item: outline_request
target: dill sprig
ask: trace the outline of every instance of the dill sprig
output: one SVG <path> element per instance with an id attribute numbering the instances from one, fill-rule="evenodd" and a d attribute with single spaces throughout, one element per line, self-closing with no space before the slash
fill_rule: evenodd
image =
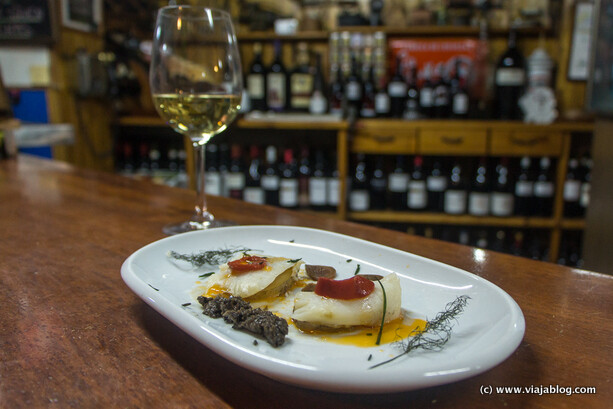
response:
<path id="1" fill-rule="evenodd" d="M 441 350 L 450 339 L 453 326 L 452 321 L 457 320 L 457 318 L 464 310 L 470 297 L 466 295 L 462 295 L 457 297 L 454 301 L 450 302 L 445 306 L 445 310 L 438 313 L 434 319 L 426 321 L 426 324 L 423 330 L 418 328 L 411 333 L 405 342 L 399 342 L 402 346 L 403 352 L 392 358 L 372 366 L 368 369 L 373 369 L 393 361 L 417 349 L 432 350 Z"/>
<path id="2" fill-rule="evenodd" d="M 226 248 L 228 249 L 209 250 L 201 251 L 197 253 L 187 254 L 182 254 L 175 251 L 170 251 L 168 255 L 170 257 L 177 260 L 182 260 L 190 263 L 195 267 L 201 267 L 205 265 L 216 266 L 226 262 L 236 253 L 241 252 L 252 251 L 251 249 L 245 248 Z"/>

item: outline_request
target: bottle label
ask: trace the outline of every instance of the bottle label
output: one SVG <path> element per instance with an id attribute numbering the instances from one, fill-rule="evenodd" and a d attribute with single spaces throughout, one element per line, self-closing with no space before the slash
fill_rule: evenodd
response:
<path id="1" fill-rule="evenodd" d="M 302 73 L 294 73 L 291 77 L 290 83 L 291 99 L 291 104 L 292 108 L 301 109 L 305 109 L 309 108 L 310 98 L 313 88 L 313 78 L 311 75 Z"/>
<path id="2" fill-rule="evenodd" d="M 349 201 L 349 206 L 352 211 L 367 211 L 370 206 L 370 199 L 368 191 L 364 190 L 352 190 L 350 194 Z"/>
<path id="3" fill-rule="evenodd" d="M 546 181 L 538 181 L 534 183 L 534 196 L 541 198 L 548 198 L 553 196 L 554 191 L 554 187 L 552 182 Z"/>
<path id="4" fill-rule="evenodd" d="M 388 93 L 390 97 L 398 97 L 403 98 L 406 96 L 407 92 L 407 87 L 406 83 L 398 81 L 394 81 L 389 83 L 388 88 Z"/>
<path id="5" fill-rule="evenodd" d="M 329 206 L 338 206 L 339 202 L 340 182 L 338 178 L 327 178 L 327 201 Z"/>
<path id="6" fill-rule="evenodd" d="M 468 96 L 464 93 L 459 93 L 454 95 L 453 100 L 453 104 L 452 109 L 454 114 L 459 115 L 463 115 L 467 113 L 468 111 L 469 101 Z"/>
<path id="7" fill-rule="evenodd" d="M 243 194 L 243 200 L 250 203 L 259 204 L 265 204 L 265 197 L 264 190 L 259 187 L 245 187 Z"/>
<path id="8" fill-rule="evenodd" d="M 491 213 L 495 216 L 508 216 L 512 215 L 514 207 L 514 198 L 511 193 L 493 192 L 491 199 Z"/>
<path id="9" fill-rule="evenodd" d="M 296 207 L 298 204 L 298 199 L 299 185 L 297 179 L 281 179 L 280 183 L 279 198 L 279 204 L 284 207 Z"/>
<path id="10" fill-rule="evenodd" d="M 405 173 L 391 173 L 388 177 L 388 187 L 391 192 L 395 192 L 402 193 L 407 192 L 409 179 L 409 175 Z"/>
<path id="11" fill-rule="evenodd" d="M 261 185 L 263 189 L 268 190 L 272 190 L 274 191 L 279 189 L 280 182 L 280 178 L 278 176 L 274 175 L 263 175 L 261 178 Z"/>
<path id="12" fill-rule="evenodd" d="M 591 184 L 587 182 L 584 182 L 581 187 L 580 202 L 579 202 L 581 207 L 583 208 L 587 208 L 589 206 L 590 200 Z"/>
<path id="13" fill-rule="evenodd" d="M 425 107 L 431 107 L 433 104 L 433 92 L 431 88 L 422 88 L 420 92 L 420 106 Z"/>
<path id="14" fill-rule="evenodd" d="M 325 178 L 317 177 L 311 177 L 309 180 L 309 204 L 316 206 L 322 206 L 327 204 L 327 184 Z"/>
<path id="15" fill-rule="evenodd" d="M 518 181 L 515 186 L 515 195 L 519 197 L 531 197 L 533 194 L 533 182 L 527 181 Z"/>
<path id="16" fill-rule="evenodd" d="M 469 214 L 477 216 L 483 216 L 488 214 L 489 210 L 490 200 L 490 196 L 488 193 L 478 192 L 471 192 L 469 196 L 468 203 L 468 208 Z"/>
<path id="17" fill-rule="evenodd" d="M 222 192 L 221 176 L 219 172 L 206 171 L 205 174 L 205 193 L 208 195 L 212 195 L 221 196 Z"/>
<path id="18" fill-rule="evenodd" d="M 265 97 L 264 77 L 263 74 L 250 74 L 247 79 L 247 84 L 248 94 L 254 99 L 261 99 Z"/>
<path id="19" fill-rule="evenodd" d="M 449 97 L 446 86 L 442 85 L 440 85 L 435 89 L 434 94 L 434 105 L 439 107 L 442 106 L 447 106 L 449 103 Z"/>
<path id="20" fill-rule="evenodd" d="M 412 209 L 424 209 L 427 204 L 427 194 L 426 185 L 425 181 L 418 180 L 420 181 L 410 181 L 408 184 L 408 197 L 407 199 L 408 207 Z"/>
<path id="21" fill-rule="evenodd" d="M 236 172 L 231 172 L 226 175 L 226 183 L 228 190 L 242 190 L 245 186 L 245 174 Z"/>
<path id="22" fill-rule="evenodd" d="M 452 214 L 464 214 L 466 211 L 466 191 L 462 190 L 446 190 L 444 197 L 444 209 L 445 213 Z"/>
<path id="23" fill-rule="evenodd" d="M 385 114 L 389 113 L 390 109 L 390 102 L 389 97 L 386 93 L 382 92 L 376 94 L 375 99 L 375 111 L 380 114 Z"/>
<path id="24" fill-rule="evenodd" d="M 270 73 L 267 77 L 268 86 L 267 95 L 267 102 L 269 107 L 273 109 L 281 109 L 285 108 L 286 88 L 285 75 L 278 73 Z"/>
<path id="25" fill-rule="evenodd" d="M 362 91 L 360 83 L 356 82 L 357 81 L 353 81 L 346 84 L 346 94 L 347 100 L 352 101 L 360 101 L 362 96 Z"/>
<path id="26" fill-rule="evenodd" d="M 495 82 L 497 86 L 523 86 L 525 81 L 525 73 L 524 69 L 520 68 L 499 68 L 496 72 L 495 78 Z"/>
<path id="27" fill-rule="evenodd" d="M 571 202 L 575 202 L 579 201 L 581 193 L 581 185 L 580 181 L 574 180 L 567 180 L 564 185 L 564 189 L 563 194 L 564 201 Z"/>
<path id="28" fill-rule="evenodd" d="M 427 179 L 427 190 L 430 191 L 437 192 L 441 192 L 445 190 L 447 186 L 447 180 L 445 177 L 439 176 L 429 176 Z"/>
<path id="29" fill-rule="evenodd" d="M 327 103 L 325 99 L 320 91 L 315 91 L 311 97 L 309 104 L 309 112 L 313 114 L 322 114 L 326 112 L 327 107 Z"/>

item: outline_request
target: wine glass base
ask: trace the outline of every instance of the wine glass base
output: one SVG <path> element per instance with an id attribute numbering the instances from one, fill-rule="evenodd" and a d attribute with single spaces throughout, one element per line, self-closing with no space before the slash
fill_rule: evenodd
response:
<path id="1" fill-rule="evenodd" d="M 209 222 L 203 223 L 192 221 L 188 221 L 180 223 L 174 224 L 170 224 L 163 227 L 163 233 L 170 235 L 174 235 L 187 232 L 193 231 L 206 230 L 214 228 L 225 227 L 237 225 L 236 223 L 230 221 L 220 220 L 214 220 Z"/>

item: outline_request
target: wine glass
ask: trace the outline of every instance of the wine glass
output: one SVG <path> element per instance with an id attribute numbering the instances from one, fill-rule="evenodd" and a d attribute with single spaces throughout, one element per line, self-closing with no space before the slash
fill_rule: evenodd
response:
<path id="1" fill-rule="evenodd" d="M 150 71 L 150 84 L 152 96 L 158 113 L 176 132 L 191 139 L 195 156 L 196 196 L 195 211 L 189 220 L 178 224 L 165 226 L 163 230 L 167 235 L 218 227 L 225 224 L 219 221 L 208 211 L 205 193 L 204 161 L 206 144 L 213 136 L 224 131 L 235 118 L 239 110 L 243 86 L 240 56 L 231 16 L 225 11 L 211 8 L 191 6 L 169 6 L 161 8 L 158 12 L 153 42 Z"/>

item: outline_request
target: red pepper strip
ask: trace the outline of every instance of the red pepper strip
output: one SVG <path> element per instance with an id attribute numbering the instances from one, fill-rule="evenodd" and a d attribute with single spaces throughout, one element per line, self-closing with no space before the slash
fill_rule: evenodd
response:
<path id="1" fill-rule="evenodd" d="M 263 269 L 266 265 L 266 260 L 264 257 L 254 256 L 245 256 L 240 259 L 235 260 L 228 262 L 228 266 L 230 267 L 232 271 L 237 273 L 241 273 Z"/>
<path id="2" fill-rule="evenodd" d="M 315 294 L 325 297 L 343 300 L 347 300 L 363 298 L 367 296 L 373 292 L 375 287 L 374 283 L 368 279 L 358 275 L 344 280 L 334 280 L 322 277 L 318 279 L 315 290 Z"/>

